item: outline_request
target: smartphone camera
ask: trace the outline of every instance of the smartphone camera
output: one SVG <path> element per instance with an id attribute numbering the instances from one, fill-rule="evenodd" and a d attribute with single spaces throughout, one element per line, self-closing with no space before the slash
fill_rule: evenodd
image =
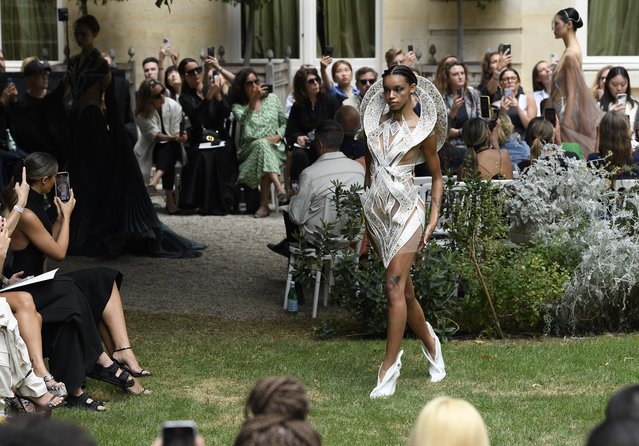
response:
<path id="1" fill-rule="evenodd" d="M 55 195 L 63 202 L 68 202 L 70 199 L 70 189 L 69 172 L 59 172 L 56 177 L 55 182 Z"/>
<path id="2" fill-rule="evenodd" d="M 266 88 L 267 94 L 273 93 L 273 85 L 271 84 L 265 84 Z"/>
<path id="3" fill-rule="evenodd" d="M 412 43 L 411 45 L 408 45 L 408 52 L 410 52 L 414 51 Z"/>
<path id="4" fill-rule="evenodd" d="M 195 446 L 195 442 L 197 434 L 197 427 L 194 421 L 190 420 L 178 420 L 176 421 L 168 421 L 162 424 L 161 430 L 162 434 L 162 440 L 163 446 Z"/>
<path id="5" fill-rule="evenodd" d="M 325 56 L 333 56 L 334 47 L 332 46 L 325 46 L 324 48 L 324 52 L 323 52 Z"/>
<path id="6" fill-rule="evenodd" d="M 492 116 L 492 111 L 490 97 L 488 96 L 481 96 L 480 99 L 480 103 L 481 117 L 483 118 L 490 119 Z"/>
<path id="7" fill-rule="evenodd" d="M 506 97 L 511 97 L 513 95 L 513 91 L 512 88 L 504 88 L 503 96 Z"/>
<path id="8" fill-rule="evenodd" d="M 69 15 L 68 8 L 58 8 L 57 11 L 58 17 L 58 21 L 63 22 L 67 22 L 69 19 Z"/>
<path id="9" fill-rule="evenodd" d="M 211 57 L 215 57 L 215 47 L 212 46 L 207 48 L 207 55 Z"/>
<path id="10" fill-rule="evenodd" d="M 556 124 L 556 112 L 554 108 L 548 107 L 544 109 L 544 119 L 550 122 L 553 126 L 553 128 Z"/>
<path id="11" fill-rule="evenodd" d="M 512 55 L 511 50 L 511 44 L 506 43 L 502 43 L 500 46 L 500 50 L 499 50 L 501 53 L 505 53 L 507 51 L 509 51 Z"/>
<path id="12" fill-rule="evenodd" d="M 627 94 L 625 93 L 619 93 L 616 98 L 616 103 L 620 105 L 625 105 L 627 101 Z"/>

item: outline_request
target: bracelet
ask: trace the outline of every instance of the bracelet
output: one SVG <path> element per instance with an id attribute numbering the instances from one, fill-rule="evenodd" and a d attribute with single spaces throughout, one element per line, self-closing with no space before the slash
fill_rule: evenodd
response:
<path id="1" fill-rule="evenodd" d="M 18 213 L 23 214 L 24 211 L 24 207 L 22 207 L 18 205 L 14 205 L 13 210 L 16 210 Z"/>

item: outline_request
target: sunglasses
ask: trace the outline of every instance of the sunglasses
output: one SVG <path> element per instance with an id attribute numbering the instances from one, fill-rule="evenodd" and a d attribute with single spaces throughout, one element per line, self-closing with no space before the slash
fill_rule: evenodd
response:
<path id="1" fill-rule="evenodd" d="M 357 82 L 363 85 L 371 85 L 375 83 L 377 81 L 374 79 L 361 79 L 357 81 Z"/>
<path id="2" fill-rule="evenodd" d="M 197 67 L 187 71 L 186 72 L 185 74 L 188 76 L 192 76 L 196 74 L 198 74 L 199 75 L 202 71 L 202 67 L 200 66 L 198 67 Z"/>
<path id="3" fill-rule="evenodd" d="M 306 81 L 308 83 L 306 84 L 312 85 L 318 83 L 316 84 L 321 84 L 321 79 L 317 78 L 318 77 L 315 77 L 311 78 Z"/>
<path id="4" fill-rule="evenodd" d="M 165 92 L 163 91 L 157 94 L 153 95 L 152 94 L 152 99 L 157 100 L 161 99 L 165 94 Z"/>
<path id="5" fill-rule="evenodd" d="M 245 84 L 247 86 L 255 85 L 259 85 L 259 80 L 249 80 L 251 81 L 246 81 Z"/>

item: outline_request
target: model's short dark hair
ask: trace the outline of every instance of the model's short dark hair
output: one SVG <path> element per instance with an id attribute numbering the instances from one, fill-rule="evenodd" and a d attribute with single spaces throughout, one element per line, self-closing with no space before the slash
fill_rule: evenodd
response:
<path id="1" fill-rule="evenodd" d="M 151 62 L 156 63 L 159 67 L 159 61 L 157 58 L 153 57 L 146 57 L 142 62 L 142 66 L 146 65 L 146 64 Z"/>
<path id="2" fill-rule="evenodd" d="M 317 126 L 315 130 L 315 139 L 319 141 L 330 149 L 339 150 L 342 143 L 344 134 L 342 126 L 334 120 L 322 120 Z"/>

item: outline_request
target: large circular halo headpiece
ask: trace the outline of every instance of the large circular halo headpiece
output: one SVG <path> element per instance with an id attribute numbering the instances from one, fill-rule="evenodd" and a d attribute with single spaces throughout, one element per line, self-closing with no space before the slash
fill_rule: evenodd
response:
<path id="1" fill-rule="evenodd" d="M 448 127 L 447 111 L 441 94 L 431 82 L 423 77 L 417 75 L 417 81 L 416 95 L 421 107 L 421 112 L 418 123 L 412 134 L 415 141 L 423 141 L 433 130 L 437 140 L 437 150 L 439 150 L 447 139 Z M 380 126 L 380 117 L 390 111 L 384 96 L 383 87 L 383 78 L 381 78 L 370 87 L 362 101 L 360 109 L 362 126 L 366 134 L 371 134 L 374 129 Z"/>

